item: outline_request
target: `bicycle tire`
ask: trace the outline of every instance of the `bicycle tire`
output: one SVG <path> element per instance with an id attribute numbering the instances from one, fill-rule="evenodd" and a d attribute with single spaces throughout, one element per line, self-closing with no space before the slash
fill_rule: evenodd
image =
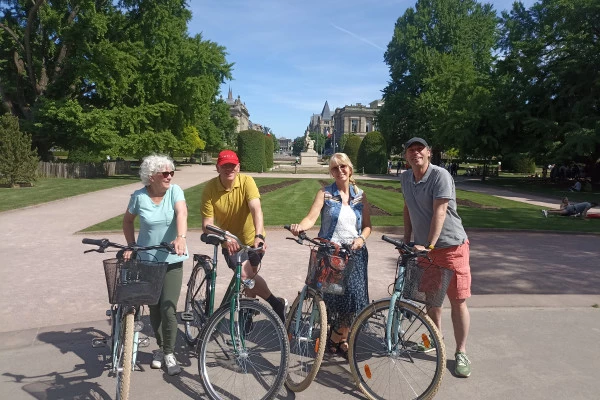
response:
<path id="1" fill-rule="evenodd" d="M 293 303 L 286 319 L 286 329 L 290 345 L 290 354 L 288 364 L 288 372 L 285 383 L 287 388 L 295 392 L 300 392 L 308 388 L 318 373 L 323 358 L 327 340 L 327 313 L 325 304 L 319 293 L 308 287 L 303 303 L 299 305 L 301 294 L 299 294 Z M 298 306 L 302 308 L 298 331 L 295 332 Z M 311 324 L 311 315 L 313 320 Z"/>
<path id="2" fill-rule="evenodd" d="M 389 312 L 390 299 L 384 299 L 373 303 L 365 308 L 356 319 L 353 325 L 349 339 L 349 361 L 351 372 L 358 387 L 371 400 L 379 399 L 402 398 L 431 399 L 440 388 L 446 364 L 445 348 L 438 329 L 426 313 L 415 306 L 402 301 L 397 301 L 393 315 L 400 317 L 399 325 L 398 346 L 392 352 L 388 351 L 386 343 L 386 324 Z M 419 344 L 425 334 L 433 345 L 426 353 Z"/>
<path id="3" fill-rule="evenodd" d="M 244 299 L 240 301 L 238 324 L 234 323 L 234 329 L 241 333 L 236 336 L 236 347 L 240 348 L 243 337 L 245 347 L 235 355 L 230 326 L 230 308 L 229 304 L 219 308 L 209 319 L 198 340 L 198 365 L 201 382 L 207 396 L 214 400 L 250 398 L 267 400 L 275 397 L 283 385 L 287 372 L 289 345 L 282 322 L 272 309 L 255 300 Z M 251 319 L 243 316 L 253 315 Z"/>
<path id="4" fill-rule="evenodd" d="M 188 284 L 185 303 L 185 311 L 193 314 L 194 321 L 184 321 L 185 333 L 185 341 L 191 346 L 196 346 L 198 337 L 202 328 L 208 319 L 206 315 L 206 304 L 209 289 L 206 274 L 202 266 L 197 266 L 193 271 Z"/>
<path id="5" fill-rule="evenodd" d="M 125 315 L 122 327 L 122 336 L 121 340 L 122 346 L 121 345 L 122 353 L 120 359 L 122 360 L 117 371 L 117 399 L 122 400 L 128 400 L 129 394 L 131 373 L 132 371 L 133 344 L 134 328 L 134 313 L 129 313 Z"/>

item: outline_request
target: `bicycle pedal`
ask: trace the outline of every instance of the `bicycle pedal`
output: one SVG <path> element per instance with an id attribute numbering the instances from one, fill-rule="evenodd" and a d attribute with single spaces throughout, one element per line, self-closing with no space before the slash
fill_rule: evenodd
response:
<path id="1" fill-rule="evenodd" d="M 97 348 L 107 346 L 108 340 L 107 338 L 96 338 L 92 339 L 92 346 L 93 348 Z"/>
<path id="2" fill-rule="evenodd" d="M 109 317 L 112 315 L 112 310 L 108 309 L 110 310 L 106 310 L 105 313 L 106 316 Z"/>
<path id="3" fill-rule="evenodd" d="M 150 341 L 149 337 L 145 336 L 146 337 L 140 337 L 138 341 L 138 347 L 148 347 L 150 343 Z"/>
<path id="4" fill-rule="evenodd" d="M 183 312 L 182 311 L 181 316 L 182 321 L 186 321 L 190 322 L 194 321 L 194 316 L 192 312 Z"/>

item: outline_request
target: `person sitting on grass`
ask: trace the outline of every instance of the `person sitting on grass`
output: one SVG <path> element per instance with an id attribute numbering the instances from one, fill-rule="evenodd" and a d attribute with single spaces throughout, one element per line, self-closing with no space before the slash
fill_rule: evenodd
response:
<path id="1" fill-rule="evenodd" d="M 561 203 L 559 210 L 547 210 L 543 209 L 542 214 L 546 217 L 548 217 L 548 214 L 558 214 L 562 216 L 575 216 L 579 215 L 582 219 L 586 217 L 589 209 L 598 205 L 598 203 L 590 202 L 570 203 L 567 197 L 564 197 Z"/>

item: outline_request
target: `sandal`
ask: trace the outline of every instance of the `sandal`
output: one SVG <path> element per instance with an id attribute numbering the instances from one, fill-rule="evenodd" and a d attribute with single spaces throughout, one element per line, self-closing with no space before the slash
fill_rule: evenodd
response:
<path id="1" fill-rule="evenodd" d="M 346 360 L 348 360 L 348 344 L 347 340 L 343 339 L 341 341 L 337 343 L 337 355 L 341 356 L 342 357 Z M 346 345 L 346 349 L 345 350 L 341 348 L 342 345 Z"/>
<path id="2" fill-rule="evenodd" d="M 331 338 L 331 334 L 335 333 L 341 335 L 337 330 L 332 329 L 330 334 L 327 340 L 327 344 L 326 348 L 328 353 L 332 355 L 338 355 L 342 357 L 348 361 L 348 348 L 342 350 L 341 346 L 344 345 L 348 346 L 348 343 L 346 339 L 343 339 L 338 342 L 334 342 Z"/>

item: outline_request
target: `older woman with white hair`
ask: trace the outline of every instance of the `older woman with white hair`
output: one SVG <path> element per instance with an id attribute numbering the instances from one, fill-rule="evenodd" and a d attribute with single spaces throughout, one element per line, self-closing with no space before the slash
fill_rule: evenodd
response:
<path id="1" fill-rule="evenodd" d="M 135 191 L 131 196 L 123 221 L 123 231 L 128 244 L 136 243 L 134 221 L 136 217 L 140 216 L 140 226 L 137 243 L 142 246 L 158 245 L 162 242 L 173 243 L 176 254 L 157 251 L 151 252 L 152 260 L 169 263 L 158 305 L 149 305 L 151 323 L 160 350 L 154 351 L 151 367 L 157 369 L 161 368 L 164 362 L 169 375 L 177 375 L 181 370 L 174 355 L 174 349 L 178 330 L 176 314 L 176 308 L 181 290 L 183 275 L 183 261 L 188 258 L 186 245 L 187 223 L 187 207 L 183 191 L 179 186 L 171 183 L 175 172 L 174 162 L 166 156 L 158 155 L 151 155 L 143 159 L 140 169 L 140 177 L 144 187 Z"/>
<path id="2" fill-rule="evenodd" d="M 349 244 L 356 253 L 350 262 L 354 264 L 346 282 L 346 289 L 343 295 L 339 295 L 324 293 L 324 299 L 328 312 L 328 318 L 331 322 L 335 319 L 336 326 L 331 325 L 331 333 L 328 340 L 327 349 L 329 353 L 339 355 L 347 359 L 348 347 L 347 340 L 350 326 L 358 313 L 369 304 L 367 267 L 368 257 L 366 242 L 371 232 L 370 207 L 365 193 L 357 187 L 353 175 L 353 166 L 351 161 L 345 153 L 334 153 L 330 159 L 329 165 L 331 174 L 335 181 L 331 184 L 320 189 L 317 194 L 307 216 L 299 223 L 290 225 L 290 231 L 296 235 L 313 227 L 320 215 L 321 226 L 318 236 L 338 244 Z"/>

